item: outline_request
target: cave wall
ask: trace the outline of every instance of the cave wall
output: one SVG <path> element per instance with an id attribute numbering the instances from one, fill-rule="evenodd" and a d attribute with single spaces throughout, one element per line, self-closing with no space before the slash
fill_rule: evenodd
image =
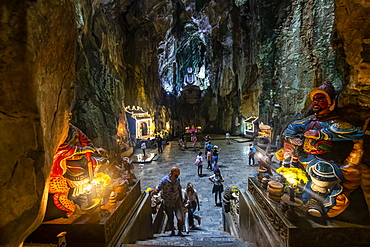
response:
<path id="1" fill-rule="evenodd" d="M 370 118 L 370 79 L 369 60 L 370 54 L 369 45 L 370 11 L 370 3 L 358 0 L 352 1 L 341 1 L 335 0 L 335 31 L 333 40 L 333 44 L 339 54 L 338 63 L 341 69 L 340 72 L 345 78 L 342 92 L 338 100 L 338 105 L 341 114 L 349 121 L 357 126 L 361 126 L 365 118 Z M 363 163 L 370 166 L 370 155 L 369 148 L 370 146 L 369 133 L 368 129 L 364 141 L 365 153 L 362 160 Z"/>
<path id="2" fill-rule="evenodd" d="M 78 24 L 78 45 L 76 53 L 77 58 L 76 67 L 75 99 L 72 105 L 72 122 L 88 135 L 93 142 L 95 146 L 104 148 L 108 151 L 111 163 L 115 163 L 120 156 L 119 139 L 129 140 L 133 141 L 135 137 L 129 131 L 124 109 L 127 106 L 140 106 L 151 114 L 154 118 L 158 132 L 165 129 L 165 122 L 169 120 L 168 111 L 162 104 L 163 92 L 159 82 L 156 54 L 160 38 L 168 27 L 165 20 L 161 22 L 155 21 L 154 13 L 159 14 L 164 4 L 156 4 L 143 1 L 76 1 L 75 6 Z"/>
<path id="3" fill-rule="evenodd" d="M 69 104 L 73 97 L 72 88 L 75 73 L 74 66 L 77 34 L 75 30 L 76 23 L 72 1 L 7 1 L 3 2 L 0 11 L 0 44 L 1 48 L 0 65 L 0 167 L 0 210 L 2 214 L 0 224 L 0 246 L 19 246 L 25 238 L 41 224 L 45 210 L 47 194 L 47 183 L 55 150 L 67 135 Z"/>
<path id="4" fill-rule="evenodd" d="M 336 87 L 340 86 L 343 80 L 336 67 L 336 61 L 337 55 L 331 43 L 334 21 L 334 1 L 297 1 L 289 0 L 287 1 L 263 1 L 260 5 L 260 14 L 261 35 L 257 65 L 259 73 L 258 83 L 261 88 L 259 99 L 259 112 L 260 120 L 275 127 L 275 133 L 279 133 L 286 122 L 291 121 L 296 114 L 304 111 L 308 106 L 307 97 L 309 92 L 312 88 L 321 84 L 323 80 L 331 80 Z M 275 109 L 274 104 L 279 104 L 281 108 Z"/>
<path id="5" fill-rule="evenodd" d="M 357 126 L 362 125 L 362 120 L 370 115 L 369 111 L 370 105 L 370 66 L 369 34 L 370 22 L 370 3 L 363 1 L 356 0 L 354 1 L 335 1 L 335 31 L 333 39 L 333 45 L 340 55 L 338 64 L 341 64 L 341 73 L 345 79 L 343 89 L 338 101 L 338 105 L 346 117 L 354 121 Z"/>
<path id="6" fill-rule="evenodd" d="M 125 118 L 120 117 L 120 113 L 124 112 L 124 89 L 125 73 L 123 67 L 123 48 L 124 39 L 120 38 L 121 29 L 117 23 L 117 16 L 119 12 L 112 3 L 96 1 L 93 3 L 89 1 L 75 1 L 75 7 L 77 22 L 77 29 L 78 33 L 76 55 L 76 64 L 75 97 L 71 107 L 71 111 L 72 115 L 71 122 L 81 129 L 92 141 L 96 147 L 101 147 L 108 151 L 109 157 L 113 162 L 119 157 L 118 150 L 117 135 L 120 122 L 125 122 Z M 126 125 L 123 123 L 121 133 L 126 136 L 127 132 Z"/>

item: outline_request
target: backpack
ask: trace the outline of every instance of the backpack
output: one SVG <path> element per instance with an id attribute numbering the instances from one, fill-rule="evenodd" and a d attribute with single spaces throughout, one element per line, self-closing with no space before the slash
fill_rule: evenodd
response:
<path id="1" fill-rule="evenodd" d="M 201 162 L 199 158 L 197 158 L 194 164 L 194 165 L 199 166 Z"/>

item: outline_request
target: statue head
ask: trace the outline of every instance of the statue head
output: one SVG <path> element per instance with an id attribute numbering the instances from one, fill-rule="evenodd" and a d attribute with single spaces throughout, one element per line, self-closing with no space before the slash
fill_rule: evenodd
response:
<path id="1" fill-rule="evenodd" d="M 187 73 L 191 74 L 193 71 L 191 67 L 188 67 L 187 69 Z"/>
<path id="2" fill-rule="evenodd" d="M 327 113 L 331 111 L 335 108 L 335 91 L 333 86 L 331 82 L 327 81 L 324 81 L 322 85 L 318 88 L 314 88 L 310 93 L 310 97 L 312 101 L 313 112 L 314 110 L 315 114 L 323 114 Z"/>

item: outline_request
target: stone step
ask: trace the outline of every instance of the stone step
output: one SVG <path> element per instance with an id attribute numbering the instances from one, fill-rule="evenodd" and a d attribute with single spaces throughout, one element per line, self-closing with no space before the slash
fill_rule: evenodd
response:
<path id="1" fill-rule="evenodd" d="M 247 243 L 243 242 L 239 240 L 227 233 L 222 231 L 205 231 L 195 230 L 188 233 L 189 234 L 184 233 L 184 237 L 174 236 L 169 236 L 170 232 L 169 231 L 165 233 L 161 234 L 155 234 L 153 239 L 149 239 L 144 241 L 137 241 L 135 244 L 139 246 L 197 246 L 212 247 L 216 246 L 235 247 L 242 247 L 251 246 Z M 121 247 L 128 247 L 126 244 Z"/>

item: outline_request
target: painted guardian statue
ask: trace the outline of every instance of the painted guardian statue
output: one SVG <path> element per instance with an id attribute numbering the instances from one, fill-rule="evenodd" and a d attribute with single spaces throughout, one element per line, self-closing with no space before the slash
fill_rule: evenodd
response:
<path id="1" fill-rule="evenodd" d="M 54 156 L 52 170 L 51 169 L 49 192 L 56 207 L 60 210 L 65 211 L 68 217 L 75 213 L 76 209 L 79 207 L 75 199 L 87 194 L 89 187 L 96 175 L 96 171 L 102 158 L 92 154 L 100 154 L 105 151 L 100 148 L 96 148 L 88 137 L 78 128 L 71 124 L 70 124 L 67 138 L 58 148 Z"/>
<path id="2" fill-rule="evenodd" d="M 329 217 L 334 217 L 340 214 L 348 207 L 349 203 L 348 195 L 359 186 L 361 178 L 358 168 L 363 152 L 363 147 L 360 145 L 355 145 L 363 138 L 363 133 L 351 124 L 342 120 L 339 116 L 334 113 L 335 105 L 335 91 L 333 86 L 330 82 L 326 81 L 320 87 L 313 89 L 310 93 L 310 97 L 314 114 L 301 120 L 291 123 L 283 133 L 285 154 L 284 155 L 285 161 L 289 159 L 293 161 L 289 165 L 300 164 L 306 171 L 310 180 L 305 186 L 304 192 L 302 197 L 303 201 L 307 202 L 308 213 L 316 217 L 321 217 L 326 214 Z M 303 148 L 303 153 L 298 154 L 298 147 Z M 299 163 L 294 161 L 299 158 Z"/>

